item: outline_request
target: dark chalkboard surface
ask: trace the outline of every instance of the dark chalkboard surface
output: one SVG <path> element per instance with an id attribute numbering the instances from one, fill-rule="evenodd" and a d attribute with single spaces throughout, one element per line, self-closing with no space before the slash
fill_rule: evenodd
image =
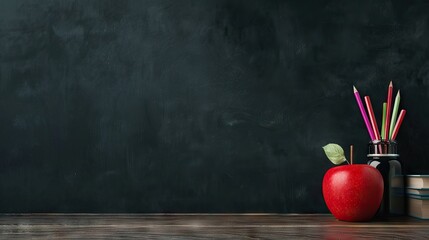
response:
<path id="1" fill-rule="evenodd" d="M 0 6 L 0 212 L 302 212 L 327 212 L 321 192 L 321 181 L 326 170 L 332 167 L 320 147 L 332 141 L 346 147 L 355 143 L 356 162 L 365 163 L 366 146 L 369 139 L 353 95 L 352 84 L 356 85 L 362 96 L 370 94 L 378 119 L 389 81 L 393 80 L 395 89 L 401 88 L 402 104 L 408 111 L 398 138 L 401 158 L 408 173 L 429 173 L 427 147 L 429 143 L 429 5 L 426 1 L 202 1 L 198 0 L 108 1 L 29 1 L 3 0 Z"/>

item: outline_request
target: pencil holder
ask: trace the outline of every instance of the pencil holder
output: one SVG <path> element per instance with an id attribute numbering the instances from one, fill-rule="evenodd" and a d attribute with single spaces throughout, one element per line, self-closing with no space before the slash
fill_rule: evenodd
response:
<path id="1" fill-rule="evenodd" d="M 404 181 L 402 173 L 402 166 L 399 158 L 397 142 L 392 140 L 375 140 L 368 143 L 368 164 L 379 170 L 383 178 L 384 184 L 384 188 L 383 199 L 377 215 L 380 217 L 386 217 L 394 215 L 400 215 L 404 214 Z"/>
<path id="2" fill-rule="evenodd" d="M 368 145 L 368 157 L 376 158 L 387 158 L 398 159 L 399 155 L 397 149 L 397 145 L 396 141 L 388 140 L 373 140 L 375 141 L 370 141 Z"/>

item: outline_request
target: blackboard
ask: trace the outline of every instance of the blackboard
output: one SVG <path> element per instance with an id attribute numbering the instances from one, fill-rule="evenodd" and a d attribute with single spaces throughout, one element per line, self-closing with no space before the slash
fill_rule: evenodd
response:
<path id="1" fill-rule="evenodd" d="M 376 114 L 380 119 L 381 104 L 386 97 L 388 84 L 392 79 L 395 89 L 401 89 L 401 105 L 409 111 L 398 136 L 399 151 L 407 173 L 429 173 L 427 154 L 429 127 L 427 123 L 429 94 L 429 4 L 425 1 L 234 1 L 229 0 L 83 1 L 41 1 L 3 0 L 0 6 L 0 212 L 128 212 L 132 213 L 205 212 L 257 212 L 296 213 L 328 212 L 322 197 L 321 184 L 324 173 L 333 166 L 324 155 L 321 147 L 331 141 L 345 147 L 354 143 L 356 163 L 365 163 L 369 138 L 354 99 L 352 85 L 356 85 L 362 96 L 370 95 Z"/>

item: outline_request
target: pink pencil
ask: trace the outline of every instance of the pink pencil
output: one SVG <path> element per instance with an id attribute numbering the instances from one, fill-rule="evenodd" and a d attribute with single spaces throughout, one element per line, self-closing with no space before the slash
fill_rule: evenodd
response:
<path id="1" fill-rule="evenodd" d="M 355 86 L 353 86 L 354 94 L 360 110 L 361 114 L 363 118 L 369 134 L 371 139 L 371 140 L 375 140 L 375 138 L 374 133 L 372 129 L 369 121 L 365 110 L 362 102 L 358 91 Z"/>
<path id="2" fill-rule="evenodd" d="M 406 110 L 401 110 L 400 114 L 399 115 L 398 119 L 394 128 L 392 134 L 391 140 L 395 140 L 398 133 L 406 112 Z"/>
<path id="3" fill-rule="evenodd" d="M 375 140 L 380 140 L 380 135 L 377 123 L 375 117 L 371 102 L 369 95 L 364 97 L 365 100 L 368 112 L 368 113 L 372 127 L 373 131 L 375 135 Z"/>

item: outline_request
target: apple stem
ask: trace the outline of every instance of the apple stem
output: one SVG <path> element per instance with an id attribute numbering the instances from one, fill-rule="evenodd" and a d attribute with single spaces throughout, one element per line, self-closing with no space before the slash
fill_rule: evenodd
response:
<path id="1" fill-rule="evenodd" d="M 350 145 L 350 160 L 352 166 L 353 163 L 353 145 Z"/>

